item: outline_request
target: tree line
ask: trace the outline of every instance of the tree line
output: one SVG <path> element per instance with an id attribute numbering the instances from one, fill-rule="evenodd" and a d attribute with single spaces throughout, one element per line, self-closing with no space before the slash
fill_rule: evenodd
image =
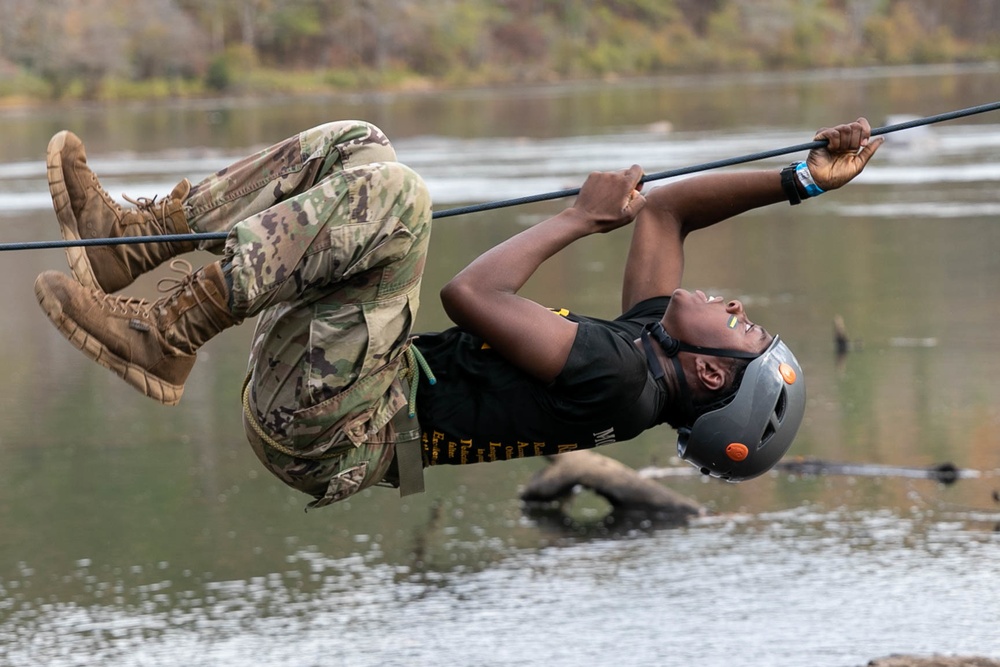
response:
<path id="1" fill-rule="evenodd" d="M 615 0 L 45 0 L 0 0 L 0 96 L 102 98 L 346 89 L 527 83 L 574 79 L 690 72 L 795 69 L 994 60 L 1000 58 L 1000 4 L 994 0 Z"/>

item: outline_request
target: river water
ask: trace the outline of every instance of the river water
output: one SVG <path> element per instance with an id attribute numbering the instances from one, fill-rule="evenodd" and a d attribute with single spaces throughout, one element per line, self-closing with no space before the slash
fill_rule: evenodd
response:
<path id="1" fill-rule="evenodd" d="M 0 254 L 0 368 L 5 379 L 0 393 L 0 664 L 21 666 L 382 665 L 696 665 L 855 666 L 889 653 L 1000 655 L 1000 357 L 996 350 L 1000 320 L 1000 115 L 991 113 L 893 136 L 855 184 L 797 207 L 776 206 L 696 234 L 688 240 L 686 286 L 742 299 L 752 317 L 791 343 L 805 370 L 810 393 L 806 419 L 790 456 L 849 464 L 843 475 L 780 471 L 738 486 L 700 478 L 674 457 L 673 434 L 667 428 L 601 450 L 710 507 L 714 514 L 682 528 L 613 521 L 603 500 L 584 492 L 557 516 L 530 513 L 517 501 L 518 491 L 545 462 L 532 460 L 427 471 L 428 493 L 402 500 L 384 488 L 307 515 L 304 500 L 262 471 L 241 435 L 239 394 L 251 326 L 229 331 L 204 347 L 180 405 L 166 409 L 142 397 L 66 343 L 39 311 L 30 286 L 39 271 L 66 266 L 60 249 Z M 49 136 L 65 127 L 80 133 L 109 191 L 137 196 L 164 194 L 182 177 L 199 178 L 247 152 L 328 119 L 359 117 L 378 123 L 395 141 L 400 158 L 425 175 L 438 209 L 577 186 L 588 171 L 640 164 L 654 172 L 810 141 L 813 129 L 866 115 L 874 125 L 997 101 L 1000 67 L 850 71 L 790 76 L 693 77 L 511 90 L 144 106 L 54 108 L 4 112 L 0 160 L 0 242 L 58 239 L 45 184 L 44 149 Z M 524 292 L 549 305 L 614 317 L 628 231 L 579 242 L 544 267 Z M 434 296 L 438 288 L 478 252 L 559 209 L 560 201 L 436 221 L 418 330 L 448 326 Z M 839 359 L 834 352 L 832 322 L 839 314 L 860 348 Z M 961 469 L 956 484 L 927 479 L 922 470 L 947 462 Z M 138 281 L 134 292 L 152 297 L 159 272 Z M 779 169 L 791 156 L 763 163 Z"/>

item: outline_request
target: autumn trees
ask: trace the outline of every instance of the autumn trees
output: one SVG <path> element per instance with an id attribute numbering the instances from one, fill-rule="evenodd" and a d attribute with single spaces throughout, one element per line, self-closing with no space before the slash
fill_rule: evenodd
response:
<path id="1" fill-rule="evenodd" d="M 44 0 L 0 0 L 0 96 L 23 92 L 50 97 L 110 98 L 134 85 L 133 97 L 153 94 L 150 82 L 167 82 L 168 93 L 266 92 L 273 87 L 368 88 L 422 81 L 448 85 L 499 83 L 739 69 L 778 69 L 999 59 L 1000 5 L 993 0 L 733 0 Z"/>

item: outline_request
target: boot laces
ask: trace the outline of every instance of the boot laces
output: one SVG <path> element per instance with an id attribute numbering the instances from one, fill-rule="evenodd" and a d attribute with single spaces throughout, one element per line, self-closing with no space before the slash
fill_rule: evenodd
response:
<path id="1" fill-rule="evenodd" d="M 157 290 L 161 293 L 165 294 L 177 292 L 189 284 L 194 270 L 192 265 L 188 260 L 181 258 L 174 258 L 169 263 L 169 269 L 181 277 L 167 276 L 158 280 L 157 285 Z"/>
<path id="2" fill-rule="evenodd" d="M 196 290 L 193 286 L 197 279 L 197 275 L 192 265 L 188 260 L 181 258 L 174 258 L 169 263 L 169 269 L 180 276 L 167 276 L 160 279 L 157 283 L 157 290 L 167 296 L 156 303 L 162 308 L 165 308 L 184 294 L 196 296 Z M 192 305 L 204 314 L 210 321 L 219 321 L 216 309 L 209 307 L 209 299 L 204 298 L 204 288 L 200 288 L 201 298 L 194 298 Z"/>
<path id="3" fill-rule="evenodd" d="M 121 314 L 127 316 L 148 318 L 149 314 L 149 303 L 147 300 L 135 297 L 130 297 L 122 295 L 113 295 L 103 294 L 100 298 L 98 303 L 101 308 L 107 310 L 113 314 Z"/>
<path id="4" fill-rule="evenodd" d="M 173 258 L 168 265 L 169 269 L 174 272 L 177 276 L 166 276 L 157 280 L 157 290 L 165 296 L 156 303 L 163 309 L 185 294 L 193 294 L 192 284 L 195 278 L 193 265 L 188 260 L 181 258 Z M 195 301 L 199 308 L 205 310 L 199 301 Z"/>
<path id="5" fill-rule="evenodd" d="M 109 311 L 114 314 L 147 318 L 150 316 L 152 303 L 146 299 L 121 295 L 102 294 L 99 300 L 100 307 Z M 183 275 L 179 278 L 168 276 L 160 279 L 157 284 L 158 291 L 165 294 L 169 293 L 173 296 L 181 292 L 184 286 L 189 285 L 193 267 L 187 260 L 176 258 L 171 261 L 169 266 L 174 272 Z"/>
<path id="6" fill-rule="evenodd" d="M 165 232 L 165 224 L 169 215 L 168 208 L 172 201 L 170 197 L 159 199 L 157 195 L 152 198 L 141 197 L 134 199 L 123 193 L 122 198 L 135 207 L 135 211 L 141 214 L 144 214 L 160 225 L 158 232 Z"/>
<path id="7" fill-rule="evenodd" d="M 121 295 L 102 294 L 99 300 L 100 307 L 109 311 L 113 314 L 120 314 L 128 316 L 146 318 L 150 317 L 152 303 L 146 299 Z M 167 300 L 182 292 L 183 288 L 191 282 L 192 266 L 186 259 L 176 258 L 169 263 L 169 268 L 182 277 L 167 276 L 160 279 L 157 283 L 157 289 L 160 293 L 169 294 Z"/>

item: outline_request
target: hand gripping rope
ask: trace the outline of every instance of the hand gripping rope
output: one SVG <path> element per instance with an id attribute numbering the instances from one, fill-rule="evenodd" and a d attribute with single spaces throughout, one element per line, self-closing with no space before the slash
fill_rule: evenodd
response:
<path id="1" fill-rule="evenodd" d="M 227 232 L 202 233 L 67 240 L 0 243 L 0 251 L 61 248 L 72 247 L 169 242 L 219 240 L 227 238 Z M 644 183 L 724 167 L 747 163 L 822 147 L 827 144 L 827 140 L 815 140 L 799 144 L 645 175 L 640 182 Z M 580 188 L 573 188 L 517 198 L 496 201 L 437 211 L 432 214 L 433 219 L 450 217 L 574 196 L 580 193 Z M 1000 109 L 999 101 L 873 129 L 871 135 L 876 136 L 988 112 Z"/>

